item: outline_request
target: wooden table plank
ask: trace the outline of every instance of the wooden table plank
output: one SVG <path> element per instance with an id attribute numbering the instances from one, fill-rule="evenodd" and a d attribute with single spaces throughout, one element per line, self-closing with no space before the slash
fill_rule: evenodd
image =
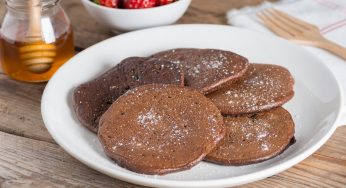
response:
<path id="1" fill-rule="evenodd" d="M 15 81 L 7 78 L 4 74 L 0 74 L 0 131 L 35 139 L 45 141 L 54 142 L 44 126 L 41 116 L 40 105 L 41 97 L 45 84 L 31 84 Z"/>
<path id="2" fill-rule="evenodd" d="M 129 187 L 133 188 L 138 186 L 134 185 L 111 178 L 91 169 L 74 159 L 61 149 L 58 145 L 17 136 L 1 132 L 0 133 L 0 187 L 64 187 Z"/>
<path id="3" fill-rule="evenodd" d="M 5 8 L 5 0 L 0 0 L 0 24 L 1 22 L 2 24 L 2 19 L 6 9 Z M 1 27 L 1 24 L 0 25 Z"/>

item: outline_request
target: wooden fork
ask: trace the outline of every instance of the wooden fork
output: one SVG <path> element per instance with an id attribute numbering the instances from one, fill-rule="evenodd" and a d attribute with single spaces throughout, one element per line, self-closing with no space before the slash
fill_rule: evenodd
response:
<path id="1" fill-rule="evenodd" d="M 346 60 L 346 48 L 332 42 L 328 40 L 322 36 L 319 30 L 316 26 L 303 21 L 299 19 L 293 17 L 283 12 L 279 11 L 275 9 L 267 9 L 257 14 L 257 15 L 263 23 L 268 28 L 278 35 L 285 38 L 299 43 L 313 46 L 321 48 L 327 50 L 332 53 L 341 57 Z"/>

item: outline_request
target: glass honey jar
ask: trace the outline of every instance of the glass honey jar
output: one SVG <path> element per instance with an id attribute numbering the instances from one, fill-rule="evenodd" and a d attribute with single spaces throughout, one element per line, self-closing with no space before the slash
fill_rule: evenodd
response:
<path id="1" fill-rule="evenodd" d="M 0 30 L 0 61 L 3 71 L 10 77 L 17 80 L 29 82 L 41 82 L 48 81 L 61 65 L 74 55 L 73 32 L 68 18 L 60 5 L 60 0 L 6 0 L 6 4 L 7 10 L 2 22 L 2 26 Z"/>

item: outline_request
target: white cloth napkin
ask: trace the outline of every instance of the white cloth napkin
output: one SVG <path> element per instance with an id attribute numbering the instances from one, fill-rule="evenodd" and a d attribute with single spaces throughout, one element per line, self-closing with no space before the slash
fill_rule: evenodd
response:
<path id="1" fill-rule="evenodd" d="M 258 6 L 241 8 L 243 9 L 230 10 L 227 14 L 228 23 L 234 26 L 237 26 L 268 33 L 272 33 L 260 23 L 256 15 L 260 11 L 269 7 L 273 7 L 289 14 L 293 16 L 318 26 L 322 34 L 328 39 L 342 46 L 346 47 L 346 0 L 281 0 L 281 1 L 274 3 L 265 2 Z M 345 98 L 346 92 L 346 61 L 321 49 L 305 46 L 303 47 L 314 54 L 324 62 L 331 70 L 335 75 L 342 87 Z"/>

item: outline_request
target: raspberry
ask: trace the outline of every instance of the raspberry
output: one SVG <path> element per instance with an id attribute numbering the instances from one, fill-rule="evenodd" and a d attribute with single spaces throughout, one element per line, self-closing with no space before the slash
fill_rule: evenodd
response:
<path id="1" fill-rule="evenodd" d="M 160 6 L 169 4 L 175 1 L 173 0 L 157 0 L 156 4 L 158 5 L 156 6 Z"/>
<path id="2" fill-rule="evenodd" d="M 135 9 L 148 8 L 155 7 L 156 3 L 156 0 L 124 0 L 124 8 L 131 9 Z"/>
<path id="3" fill-rule="evenodd" d="M 99 3 L 104 6 L 112 8 L 118 8 L 119 6 L 119 0 L 99 0 Z"/>

